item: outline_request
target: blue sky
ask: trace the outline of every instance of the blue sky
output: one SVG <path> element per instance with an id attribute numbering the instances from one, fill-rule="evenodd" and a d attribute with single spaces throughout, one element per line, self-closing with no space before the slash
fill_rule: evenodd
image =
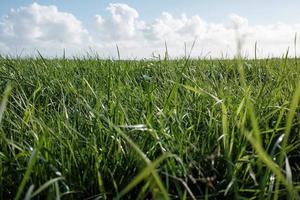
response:
<path id="1" fill-rule="evenodd" d="M 265 0 L 261 1 L 257 0 L 248 1 L 236 0 L 212 0 L 208 1 L 192 0 L 187 1 L 171 0 L 152 1 L 140 0 L 121 0 L 117 1 L 95 0 L 82 1 L 76 0 L 45 0 L 41 1 L 19 0 L 0 0 L 0 53 L 8 53 L 24 51 L 32 52 L 38 49 L 50 55 L 57 55 L 64 48 L 69 49 L 70 54 L 92 48 L 106 56 L 112 55 L 116 44 L 126 52 L 127 56 L 147 57 L 155 52 L 160 54 L 163 50 L 165 40 L 169 44 L 171 52 L 178 56 L 182 55 L 176 50 L 183 47 L 184 43 L 190 44 L 197 38 L 198 52 L 215 56 L 226 54 L 234 54 L 236 35 L 235 25 L 238 24 L 238 33 L 243 39 L 245 52 L 251 55 L 253 43 L 259 42 L 261 49 L 261 55 L 279 55 L 289 47 L 296 33 L 300 34 L 300 0 Z M 10 9 L 15 9 L 14 13 Z"/>
<path id="2" fill-rule="evenodd" d="M 287 23 L 298 23 L 300 19 L 300 11 L 299 13 L 300 4 L 300 0 L 253 0 L 249 1 L 239 0 L 228 0 L 224 1 L 218 0 L 211 0 L 207 1 L 201 0 L 191 0 L 187 1 L 179 0 L 167 0 L 155 1 L 137 0 L 117 1 L 95 0 L 89 0 L 84 2 L 80 0 L 44 0 L 40 1 L 22 0 L 1 0 L 0 15 L 5 15 L 12 8 L 17 8 L 21 6 L 26 6 L 34 2 L 45 5 L 56 5 L 60 10 L 72 13 L 86 24 L 88 24 L 95 14 L 101 13 L 104 17 L 108 15 L 105 9 L 109 3 L 117 3 L 121 2 L 133 7 L 139 11 L 142 19 L 149 21 L 159 16 L 161 12 L 166 11 L 176 16 L 186 13 L 188 15 L 193 15 L 198 14 L 206 20 L 216 22 L 221 21 L 230 13 L 236 13 L 249 19 L 251 23 L 267 24 L 281 21 Z"/>

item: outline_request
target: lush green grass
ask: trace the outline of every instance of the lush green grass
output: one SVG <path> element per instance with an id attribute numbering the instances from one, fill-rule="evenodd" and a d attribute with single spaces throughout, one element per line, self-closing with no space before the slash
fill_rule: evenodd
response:
<path id="1" fill-rule="evenodd" d="M 270 199 L 297 198 L 300 187 L 300 148 L 299 123 L 300 111 L 298 106 L 300 91 L 298 80 L 300 73 L 300 68 L 295 59 L 241 60 L 201 60 L 119 61 L 88 59 L 10 59 L 0 58 L 0 199 L 46 198 L 56 199 L 108 198 L 143 199 L 148 198 L 197 199 L 201 198 L 238 199 L 247 198 Z"/>

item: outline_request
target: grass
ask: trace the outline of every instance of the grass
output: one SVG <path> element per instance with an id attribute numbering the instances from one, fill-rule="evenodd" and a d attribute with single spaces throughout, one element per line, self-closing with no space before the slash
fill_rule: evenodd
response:
<path id="1" fill-rule="evenodd" d="M 192 60 L 194 59 L 125 61 L 119 60 L 100 60 L 95 58 L 69 59 L 46 59 L 42 58 L 14 59 L 1 57 L 0 63 L 0 199 L 126 199 L 268 199 L 299 198 L 300 182 L 300 168 L 299 164 L 300 150 L 299 123 L 300 73 L 299 60 L 286 58 L 256 60 Z"/>

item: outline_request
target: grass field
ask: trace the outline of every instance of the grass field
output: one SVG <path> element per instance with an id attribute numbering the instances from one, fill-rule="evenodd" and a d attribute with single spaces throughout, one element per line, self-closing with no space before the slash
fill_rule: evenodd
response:
<path id="1" fill-rule="evenodd" d="M 299 197 L 300 185 L 300 137 L 299 133 L 300 121 L 300 111 L 298 105 L 300 94 L 300 85 L 298 81 L 300 73 L 299 60 L 294 59 L 232 60 L 194 60 L 190 59 L 125 61 L 90 59 L 40 59 L 0 59 L 0 199 L 94 199 L 170 199 L 295 199 Z"/>

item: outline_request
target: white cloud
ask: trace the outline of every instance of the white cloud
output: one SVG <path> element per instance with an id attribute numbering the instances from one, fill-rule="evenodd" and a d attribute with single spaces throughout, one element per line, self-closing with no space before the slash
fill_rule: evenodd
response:
<path id="1" fill-rule="evenodd" d="M 118 3 L 116 4 L 111 4 L 107 7 L 107 11 L 109 11 L 111 15 L 112 16 L 108 19 L 103 19 L 100 15 L 96 15 L 96 22 L 98 37 L 101 39 L 110 39 L 116 41 L 120 41 L 125 40 L 134 39 L 142 28 L 143 28 L 144 22 L 138 20 L 139 15 L 137 11 L 134 9 L 125 4 L 122 4 Z"/>
<path id="2" fill-rule="evenodd" d="M 150 39 L 155 39 L 170 40 L 177 41 L 184 40 L 188 40 L 192 39 L 193 40 L 198 37 L 199 38 L 203 37 L 206 31 L 207 26 L 206 22 L 202 20 L 199 16 L 195 15 L 190 18 L 183 14 L 180 18 L 176 18 L 174 17 L 170 14 L 166 12 L 163 12 L 162 15 L 149 25 L 147 33 Z"/>
<path id="3" fill-rule="evenodd" d="M 237 28 L 237 29 L 245 27 L 249 26 L 248 25 L 248 19 L 247 19 L 236 14 L 233 13 L 229 15 L 229 19 L 231 20 L 233 26 L 231 27 L 233 28 Z"/>
<path id="4" fill-rule="evenodd" d="M 0 42 L 0 54 L 4 54 L 9 51 L 8 47 L 4 44 L 5 43 Z"/>
<path id="5" fill-rule="evenodd" d="M 85 28 L 79 20 L 72 14 L 60 11 L 56 6 L 44 6 L 34 3 L 26 7 L 22 7 L 16 10 L 10 12 L 0 20 L 0 46 L 2 53 L 13 53 L 24 50 L 40 49 L 45 55 L 61 55 L 62 49 L 66 48 L 69 53 L 88 51 L 89 47 L 93 48 L 102 56 L 117 56 L 116 46 L 117 44 L 123 58 L 135 58 L 150 57 L 153 52 L 158 53 L 163 55 L 165 48 L 164 43 L 166 42 L 168 46 L 168 51 L 171 56 L 180 56 L 184 55 L 184 45 L 185 43 L 190 47 L 196 38 L 196 43 L 192 56 L 203 56 L 208 55 L 214 57 L 219 57 L 222 55 L 234 56 L 236 52 L 237 36 L 243 40 L 244 52 L 248 52 L 249 56 L 254 55 L 254 45 L 257 40 L 260 52 L 258 52 L 261 56 L 265 56 L 269 55 L 280 56 L 286 51 L 287 47 L 293 45 L 294 36 L 296 32 L 300 33 L 300 24 L 290 25 L 283 23 L 279 23 L 267 25 L 262 25 L 252 24 L 248 19 L 236 14 L 230 14 L 227 19 L 219 23 L 212 23 L 204 20 L 198 15 L 190 16 L 183 14 L 178 18 L 167 12 L 164 12 L 153 21 L 145 22 L 141 19 L 137 10 L 125 4 L 119 3 L 109 4 L 106 11 L 110 13 L 109 17 L 104 18 L 99 14 L 95 15 L 94 23 L 94 27 Z"/>
<path id="6" fill-rule="evenodd" d="M 64 48 L 71 49 L 81 49 L 77 47 L 87 44 L 85 43 L 90 40 L 88 31 L 84 29 L 80 21 L 75 18 L 72 14 L 58 11 L 57 7 L 53 6 L 44 6 L 34 3 L 27 7 L 22 7 L 16 10 L 12 9 L 10 13 L 3 17 L 0 24 L 0 30 L 1 42 L 5 44 L 12 50 L 16 49 L 20 51 L 24 49 L 28 51 L 31 51 L 35 49 L 40 50 L 47 54 L 55 55 L 56 51 L 62 52 L 60 50 Z"/>

